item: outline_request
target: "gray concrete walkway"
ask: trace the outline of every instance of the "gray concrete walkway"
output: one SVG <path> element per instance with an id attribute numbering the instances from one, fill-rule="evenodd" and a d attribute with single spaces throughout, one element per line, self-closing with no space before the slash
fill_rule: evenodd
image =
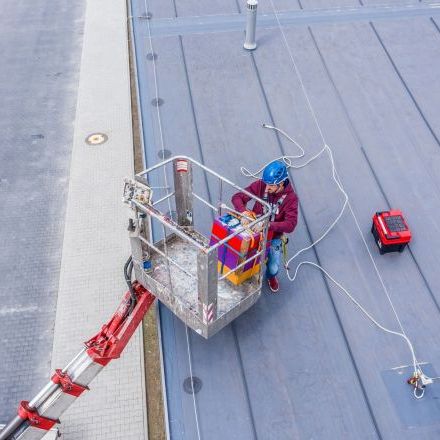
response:
<path id="1" fill-rule="evenodd" d="M 114 312 L 126 288 L 122 269 L 129 252 L 126 228 L 129 214 L 121 201 L 123 177 L 133 175 L 133 164 L 126 5 L 124 0 L 109 2 L 102 0 L 90 0 L 87 4 L 84 39 L 71 166 L 55 332 L 52 367 L 63 367 L 81 347 L 82 342 L 95 334 Z M 120 359 L 112 362 L 91 385 L 91 390 L 74 404 L 63 417 L 62 430 L 65 439 L 145 439 L 147 435 L 143 351 L 139 330 Z M 90 146 L 84 141 L 87 136 L 96 132 L 107 134 L 109 140 L 102 145 Z"/>
<path id="2" fill-rule="evenodd" d="M 31 7 L 8 0 L 3 3 L 0 18 L 0 50 L 2 57 L 0 72 L 0 209 L 2 251 L 0 257 L 0 424 L 15 415 L 19 400 L 30 400 L 48 380 L 53 369 L 63 367 L 81 348 L 83 342 L 95 334 L 114 312 L 126 288 L 122 272 L 123 263 L 129 254 L 126 226 L 128 214 L 121 202 L 122 178 L 133 174 L 133 167 L 126 3 L 122 0 L 109 3 L 99 0 L 64 2 L 50 3 L 46 0 L 37 0 Z M 91 385 L 91 391 L 83 395 L 63 416 L 61 428 L 65 439 L 147 439 L 143 352 L 139 329 L 120 360 L 111 363 Z M 109 138 L 103 145 L 89 146 L 84 139 L 93 132 L 104 132 Z"/>

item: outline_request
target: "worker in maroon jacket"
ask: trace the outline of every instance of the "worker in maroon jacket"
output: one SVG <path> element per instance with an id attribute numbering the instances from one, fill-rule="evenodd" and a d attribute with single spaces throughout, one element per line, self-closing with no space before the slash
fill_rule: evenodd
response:
<path id="1" fill-rule="evenodd" d="M 280 161 L 274 161 L 264 168 L 262 179 L 255 182 L 246 188 L 247 191 L 266 201 L 271 207 L 272 214 L 270 218 L 269 231 L 273 233 L 273 237 L 270 243 L 270 247 L 267 262 L 266 275 L 269 287 L 275 294 L 279 289 L 279 283 L 276 276 L 278 272 L 280 264 L 282 249 L 282 239 L 283 233 L 291 233 L 295 228 L 297 223 L 298 207 L 298 198 L 289 180 L 286 165 Z M 252 199 L 247 195 L 239 191 L 232 198 L 232 202 L 236 210 L 248 217 L 259 216 L 263 214 L 263 206 L 256 201 L 250 212 L 245 205 Z M 242 217 L 242 224 L 248 223 L 249 219 Z"/>

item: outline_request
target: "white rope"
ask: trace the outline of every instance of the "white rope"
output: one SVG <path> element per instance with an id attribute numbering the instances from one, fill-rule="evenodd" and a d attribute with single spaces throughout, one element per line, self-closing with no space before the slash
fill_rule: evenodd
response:
<path id="1" fill-rule="evenodd" d="M 158 103 L 159 95 L 158 91 L 157 70 L 153 46 L 150 22 L 148 18 L 147 23 L 150 51 L 152 55 L 154 81 L 157 117 L 159 129 L 162 154 L 163 159 L 165 157 L 164 153 L 165 149 L 164 140 L 161 117 Z M 198 440 L 201 440 L 199 425 L 199 420 L 194 389 L 192 367 L 192 363 L 188 332 L 188 327 L 185 325 L 187 347 L 188 359 L 191 382 L 194 413 L 197 431 Z M 163 168 L 164 182 L 164 187 L 166 188 L 168 196 L 169 187 L 165 165 Z M 171 283 L 171 289 L 173 294 L 173 285 L 171 281 L 171 274 L 168 259 L 167 264 L 169 278 Z M 149 13 L 147 2 L 147 0 L 144 0 L 144 4 L 146 16 L 148 17 Z M 172 213 L 170 198 L 168 198 L 168 208 L 171 217 Z M 164 236 L 165 253 L 167 254 L 166 239 L 166 230 L 164 229 L 165 238 Z"/>
<path id="2" fill-rule="evenodd" d="M 387 333 L 402 337 L 407 343 L 410 349 L 413 361 L 414 366 L 419 364 L 416 358 L 412 344 L 408 337 L 405 334 L 391 330 L 379 323 L 358 301 L 351 295 L 347 289 L 343 286 L 333 277 L 321 266 L 313 262 L 309 261 L 301 261 L 296 268 L 294 276 L 293 275 L 292 280 L 295 280 L 300 267 L 303 265 L 310 265 L 320 270 L 340 289 L 345 293 L 348 297 L 361 311 L 364 315 L 380 329 Z"/>
<path id="3" fill-rule="evenodd" d="M 162 124 L 158 101 L 159 97 L 158 89 L 157 72 L 156 61 L 155 61 L 151 30 L 150 19 L 146 19 L 147 25 L 149 41 L 150 49 L 150 53 L 152 54 L 153 72 L 155 92 L 156 106 L 157 117 L 159 129 L 160 141 L 161 145 L 162 157 L 166 157 L 164 155 L 165 146 L 164 145 L 164 140 Z M 167 176 L 165 167 L 163 167 L 164 181 L 164 186 L 167 190 L 168 195 L 169 188 Z M 146 16 L 149 17 L 149 11 L 147 3 L 147 0 L 144 0 L 144 4 Z M 168 198 L 168 205 L 170 214 L 171 216 L 171 204 Z"/>
<path id="4" fill-rule="evenodd" d="M 289 280 L 293 282 L 296 278 L 300 267 L 307 264 L 319 269 L 336 285 L 340 288 L 359 309 L 380 329 L 388 333 L 402 337 L 407 343 L 410 348 L 415 375 L 420 368 L 419 363 L 417 360 L 413 346 L 403 329 L 401 322 L 395 309 L 377 266 L 365 240 L 356 217 L 349 202 L 349 198 L 340 181 L 335 165 L 331 148 L 326 143 L 321 150 L 310 159 L 303 163 L 298 165 L 292 163 L 292 159 L 304 156 L 304 149 L 286 133 L 282 130 L 263 123 L 263 127 L 273 129 L 281 133 L 301 149 L 301 154 L 296 156 L 281 156 L 277 160 L 283 160 L 289 168 L 294 168 L 298 169 L 306 166 L 316 159 L 325 151 L 328 153 L 332 169 L 332 177 L 341 193 L 344 195 L 344 201 L 341 210 L 335 219 L 320 237 L 307 246 L 301 249 L 288 259 L 285 266 Z M 356 225 L 369 254 L 386 295 L 402 331 L 398 332 L 388 329 L 377 321 L 372 316 L 352 295 L 321 266 L 315 263 L 308 261 L 302 261 L 296 266 L 293 277 L 290 273 L 289 264 L 301 254 L 314 247 L 326 237 L 340 220 L 345 210 L 348 205 L 355 221 Z M 259 175 L 266 165 L 274 161 L 270 161 L 257 171 L 253 173 L 243 167 L 241 168 L 244 175 L 250 177 L 259 178 Z"/>
<path id="5" fill-rule="evenodd" d="M 281 24 L 278 13 L 274 5 L 273 0 L 270 0 L 271 5 L 277 21 L 278 27 L 282 35 L 284 42 L 286 48 L 292 63 L 295 72 L 298 78 L 305 98 L 307 102 L 308 107 L 313 118 L 321 138 L 324 145 L 326 144 L 325 138 L 317 117 L 310 100 L 300 72 L 298 68 L 284 32 L 283 26 Z"/>
<path id="6" fill-rule="evenodd" d="M 414 374 L 424 374 L 415 355 L 415 351 L 412 343 L 405 333 L 404 329 L 379 270 L 370 251 L 360 228 L 358 220 L 349 201 L 348 196 L 343 187 L 335 166 L 331 148 L 327 143 L 316 114 L 312 105 L 299 69 L 297 65 L 279 18 L 278 13 L 274 5 L 273 0 L 270 1 L 273 11 L 287 51 L 289 55 L 294 71 L 299 81 L 310 112 L 315 123 L 323 144 L 323 148 L 316 154 L 308 160 L 300 165 L 296 165 L 292 163 L 292 159 L 296 159 L 304 157 L 305 153 L 304 149 L 291 137 L 285 132 L 275 127 L 263 124 L 263 127 L 273 129 L 281 133 L 299 148 L 301 154 L 294 156 L 282 156 L 277 160 L 282 160 L 288 168 L 301 168 L 307 165 L 317 158 L 326 150 L 331 162 L 333 179 L 344 197 L 344 203 L 337 217 L 322 235 L 310 245 L 296 252 L 287 262 L 286 266 L 301 254 L 315 246 L 327 236 L 341 218 L 347 205 L 354 220 L 359 233 L 367 250 L 381 284 L 385 293 L 401 330 L 401 332 L 396 332 L 385 327 L 378 323 L 353 297 L 345 288 L 332 277 L 328 273 L 323 267 L 311 262 L 302 262 L 297 265 L 293 278 L 290 275 L 288 267 L 286 267 L 288 277 L 292 282 L 296 278 L 299 268 L 304 264 L 310 264 L 319 269 L 337 285 L 376 326 L 386 332 L 392 334 L 402 337 L 407 343 L 410 349 L 413 361 Z M 240 169 L 245 176 L 256 178 L 265 167 L 267 163 L 256 172 L 252 173 L 244 167 Z M 417 399 L 423 397 L 423 393 L 418 396 L 415 388 L 414 394 Z"/>
<path id="7" fill-rule="evenodd" d="M 200 440 L 201 438 L 200 430 L 199 425 L 198 418 L 198 414 L 195 396 L 194 385 L 194 379 L 192 369 L 192 362 L 191 357 L 190 346 L 189 341 L 188 326 L 185 326 L 186 333 L 187 351 L 188 355 L 189 365 L 191 384 L 192 395 L 193 401 L 193 405 L 195 416 L 196 426 L 198 439 Z"/>

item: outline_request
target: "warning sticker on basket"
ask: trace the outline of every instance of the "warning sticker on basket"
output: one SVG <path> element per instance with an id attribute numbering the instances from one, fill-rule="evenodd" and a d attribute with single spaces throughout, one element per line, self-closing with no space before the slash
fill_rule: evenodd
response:
<path id="1" fill-rule="evenodd" d="M 177 172 L 188 172 L 188 161 L 186 160 L 178 160 L 176 163 L 176 168 Z"/>

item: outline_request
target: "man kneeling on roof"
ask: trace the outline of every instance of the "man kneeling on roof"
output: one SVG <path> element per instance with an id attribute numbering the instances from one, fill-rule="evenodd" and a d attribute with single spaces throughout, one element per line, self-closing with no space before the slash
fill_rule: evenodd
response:
<path id="1" fill-rule="evenodd" d="M 269 287 L 275 294 L 279 289 L 279 283 L 276 275 L 279 271 L 282 249 L 282 243 L 283 235 L 294 231 L 297 223 L 298 207 L 298 198 L 289 180 L 286 165 L 280 161 L 273 161 L 264 168 L 262 179 L 254 182 L 246 188 L 246 190 L 267 202 L 271 207 L 271 214 L 269 226 L 269 232 L 272 237 L 266 265 L 266 275 Z M 256 201 L 251 210 L 247 210 L 246 204 L 252 199 L 243 192 L 237 192 L 232 198 L 232 203 L 237 211 L 243 213 L 242 224 L 249 224 L 249 218 L 254 218 L 263 214 L 263 205 Z"/>

